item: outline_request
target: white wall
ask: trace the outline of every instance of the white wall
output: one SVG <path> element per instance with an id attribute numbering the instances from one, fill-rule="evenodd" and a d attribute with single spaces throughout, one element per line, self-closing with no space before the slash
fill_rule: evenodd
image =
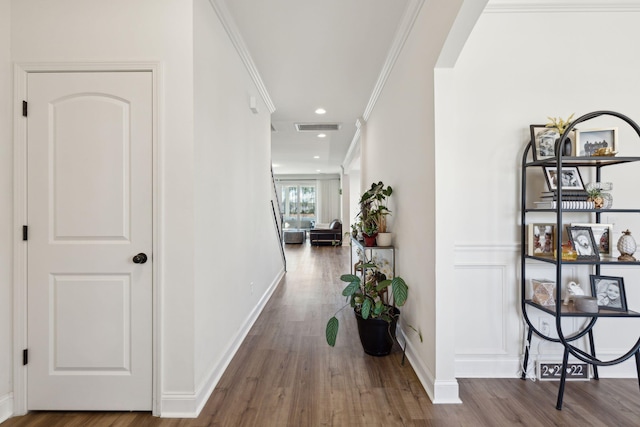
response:
<path id="1" fill-rule="evenodd" d="M 453 366 L 449 360 L 453 355 L 453 327 L 436 323 L 436 311 L 453 305 L 453 301 L 437 301 L 436 264 L 435 238 L 436 230 L 436 196 L 434 110 L 434 68 L 444 41 L 462 2 L 442 1 L 425 2 L 412 30 L 362 134 L 362 185 L 367 188 L 374 181 L 381 181 L 395 188 L 389 206 L 393 213 L 389 222 L 397 252 L 397 273 L 404 278 L 409 286 L 409 301 L 402 311 L 401 324 L 409 324 L 422 331 L 424 343 L 406 327 L 411 362 L 431 398 L 437 402 L 457 401 L 457 384 L 454 377 Z M 448 354 L 436 356 L 437 346 L 452 347 Z M 451 286 L 448 282 L 440 286 Z"/>
<path id="2" fill-rule="evenodd" d="M 11 108 L 12 104 L 10 44 L 10 0 L 0 0 L 0 423 L 12 413 L 12 306 L 12 238 L 13 176 L 13 161 Z"/>
<path id="3" fill-rule="evenodd" d="M 210 5 L 207 1 L 142 0 L 131 2 L 123 0 L 60 0 L 44 2 L 33 0 L 2 1 L 2 13 L 11 5 L 11 21 L 0 13 L 0 77 L 0 93 L 6 93 L 11 81 L 5 72 L 8 58 L 6 31 L 11 28 L 11 60 L 18 62 L 91 62 L 106 63 L 150 62 L 159 64 L 159 180 L 159 253 L 154 254 L 154 260 L 160 264 L 160 274 L 156 279 L 161 303 L 159 323 L 160 413 L 166 416 L 193 416 L 207 396 L 232 353 L 277 281 L 281 263 L 269 205 L 270 187 L 269 167 L 270 149 L 269 113 L 262 103 L 258 116 L 249 113 L 248 96 L 257 94 Z M 11 144 L 6 125 L 0 131 L 2 172 L 2 207 L 0 211 L 0 233 L 5 234 L 12 222 L 4 211 L 11 208 Z M 5 388 L 11 391 L 9 376 L 4 372 L 12 349 L 5 346 L 5 298 L 0 298 L 0 408 Z M 9 292 L 7 268 L 0 273 L 0 297 Z M 7 104 L 0 106 L 0 124 L 12 122 L 6 111 Z M 0 255 L 10 247 L 0 246 Z"/>
<path id="4" fill-rule="evenodd" d="M 522 154 L 529 137 L 528 124 L 547 123 L 547 116 L 579 116 L 591 111 L 606 109 L 618 111 L 640 122 L 640 109 L 637 101 L 640 97 L 640 58 L 635 41 L 640 38 L 639 13 L 623 12 L 594 13 L 580 10 L 579 5 L 570 12 L 552 12 L 540 7 L 537 13 L 520 13 L 491 8 L 481 16 L 454 69 L 450 91 L 456 105 L 455 115 L 448 118 L 456 137 L 456 168 L 463 172 L 452 190 L 457 196 L 451 211 L 456 226 L 450 230 L 455 241 L 455 272 L 459 315 L 456 324 L 456 376 L 517 376 L 522 345 L 522 327 L 519 312 L 519 168 Z M 639 322 L 601 319 L 595 329 L 598 355 L 606 360 L 626 349 L 637 339 Z M 638 207 L 637 178 L 640 166 L 623 167 L 606 176 L 614 183 L 614 207 Z M 607 268 L 607 275 L 625 275 L 630 308 L 640 310 L 640 290 L 631 279 L 639 277 L 632 270 Z M 604 214 L 603 222 L 615 222 L 614 246 L 622 230 L 628 227 L 640 236 L 640 223 L 636 216 Z M 620 153 L 636 154 L 640 152 L 640 141 L 625 128 L 620 143 Z M 599 370 L 602 376 L 636 376 L 633 363 L 627 362 L 623 365 Z M 539 345 L 535 340 L 532 351 L 559 361 L 559 346 L 544 342 Z M 589 281 L 586 270 L 567 269 L 568 276 L 588 289 Z M 534 277 L 554 277 L 550 267 L 531 262 Z M 580 127 L 619 126 L 623 130 L 623 123 L 610 119 L 602 119 Z M 535 200 L 543 187 L 542 180 L 531 185 Z M 592 222 L 583 214 L 570 220 L 576 222 Z"/>
<path id="5" fill-rule="evenodd" d="M 271 201 L 272 187 L 270 172 L 270 114 L 208 0 L 196 0 L 194 4 L 195 112 L 195 222 L 197 232 L 195 238 L 195 363 L 196 393 L 205 400 L 258 314 L 256 308 L 265 302 L 264 298 L 277 284 L 276 280 L 284 271 L 272 215 Z M 248 108 L 251 95 L 257 99 L 259 112 L 255 114 Z"/>

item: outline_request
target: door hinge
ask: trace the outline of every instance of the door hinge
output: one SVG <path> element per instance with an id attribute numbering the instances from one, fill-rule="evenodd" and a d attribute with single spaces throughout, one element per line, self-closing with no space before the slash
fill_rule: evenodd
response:
<path id="1" fill-rule="evenodd" d="M 23 99 L 22 108 L 22 115 L 25 117 L 27 117 L 28 106 L 27 101 L 24 101 Z"/>
<path id="2" fill-rule="evenodd" d="M 23 225 L 23 235 L 22 237 L 23 241 L 27 241 L 28 239 L 28 227 L 27 225 Z"/>
<path id="3" fill-rule="evenodd" d="M 23 352 L 23 366 L 28 364 L 28 349 L 24 349 Z"/>

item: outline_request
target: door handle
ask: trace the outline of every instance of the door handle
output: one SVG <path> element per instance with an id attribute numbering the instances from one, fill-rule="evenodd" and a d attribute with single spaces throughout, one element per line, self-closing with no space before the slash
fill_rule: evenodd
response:
<path id="1" fill-rule="evenodd" d="M 146 254 L 144 253 L 139 253 L 133 257 L 133 263 L 140 264 L 145 264 L 148 258 Z"/>

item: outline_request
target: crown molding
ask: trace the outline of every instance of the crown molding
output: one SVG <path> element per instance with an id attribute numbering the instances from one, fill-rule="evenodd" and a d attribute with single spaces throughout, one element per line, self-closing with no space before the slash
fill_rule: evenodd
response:
<path id="1" fill-rule="evenodd" d="M 547 0 L 528 1 L 512 0 L 490 0 L 485 10 L 485 13 L 550 13 L 573 12 L 640 12 L 640 0 L 617 0 L 613 1 L 603 0 L 567 0 L 563 1 Z"/>
<path id="2" fill-rule="evenodd" d="M 225 0 L 209 0 L 220 20 L 231 41 L 255 84 L 262 98 L 271 114 L 275 113 L 275 106 L 272 100 L 245 43 L 235 22 L 226 5 Z"/>
<path id="3" fill-rule="evenodd" d="M 395 63 L 405 43 L 423 4 L 425 0 L 409 0 L 390 49 L 387 56 L 362 117 L 364 121 L 367 121 L 381 93 Z"/>

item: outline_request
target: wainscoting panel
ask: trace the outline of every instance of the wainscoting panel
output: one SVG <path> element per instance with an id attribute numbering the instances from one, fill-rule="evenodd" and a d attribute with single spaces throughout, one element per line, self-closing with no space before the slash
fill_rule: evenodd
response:
<path id="1" fill-rule="evenodd" d="M 456 321 L 455 327 L 456 341 L 456 377 L 515 378 L 521 375 L 526 329 L 521 311 L 520 298 L 520 248 L 518 244 L 458 244 L 455 249 Z M 632 345 L 626 332 L 633 331 L 633 343 L 637 338 L 637 332 L 640 328 L 640 319 L 627 319 L 622 325 L 619 319 L 600 319 L 594 330 L 597 355 L 606 361 L 622 355 Z M 537 360 L 560 361 L 562 357 L 562 345 L 539 339 L 534 336 L 530 347 L 531 357 L 526 376 L 535 377 L 535 364 Z M 564 266 L 562 289 L 571 281 L 579 283 L 586 294 L 590 294 L 589 271 L 583 266 Z M 555 270 L 554 265 L 531 261 L 527 263 L 527 279 L 534 278 L 555 280 Z M 628 361 L 620 365 L 600 369 L 600 377 L 636 378 L 635 363 Z M 548 326 L 552 336 L 557 337 L 555 318 L 539 310 L 528 309 L 529 318 L 535 327 Z M 578 330 L 586 319 L 580 318 L 564 318 L 562 325 L 565 335 Z M 635 287 L 627 286 L 628 300 L 632 309 L 639 310 L 635 302 L 640 295 Z M 528 282 L 525 288 L 525 296 L 530 299 L 532 292 Z M 586 350 L 588 342 L 584 339 L 576 344 Z M 613 321 L 622 326 L 619 330 L 612 326 Z"/>

